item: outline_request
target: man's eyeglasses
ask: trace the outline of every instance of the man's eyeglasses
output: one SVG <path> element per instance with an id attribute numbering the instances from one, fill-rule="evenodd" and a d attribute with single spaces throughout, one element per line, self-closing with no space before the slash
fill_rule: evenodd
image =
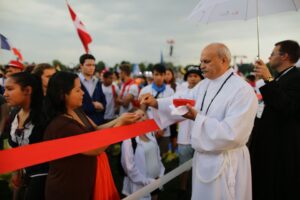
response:
<path id="1" fill-rule="evenodd" d="M 285 53 L 279 52 L 280 53 L 273 52 L 270 54 L 270 58 L 271 57 L 278 55 L 280 56 L 284 54 Z"/>

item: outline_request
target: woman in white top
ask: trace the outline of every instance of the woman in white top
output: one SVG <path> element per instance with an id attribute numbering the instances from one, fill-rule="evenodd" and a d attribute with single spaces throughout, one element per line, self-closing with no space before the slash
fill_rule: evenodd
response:
<path id="1" fill-rule="evenodd" d="M 161 161 L 160 152 L 159 147 L 155 138 L 154 134 L 151 132 L 144 135 L 139 136 L 134 139 L 136 143 L 135 145 L 133 139 L 128 139 L 122 142 L 121 159 L 121 163 L 123 168 L 126 175 L 125 176 L 123 184 L 123 189 L 122 193 L 125 195 L 129 195 L 133 193 L 143 187 L 149 184 L 156 179 L 163 176 L 165 169 Z M 132 109 L 132 112 L 144 117 L 141 118 L 142 121 L 147 119 L 147 115 L 143 110 L 139 109 Z M 158 198 L 157 192 L 145 195 L 142 199 L 145 200 L 154 200 Z"/>

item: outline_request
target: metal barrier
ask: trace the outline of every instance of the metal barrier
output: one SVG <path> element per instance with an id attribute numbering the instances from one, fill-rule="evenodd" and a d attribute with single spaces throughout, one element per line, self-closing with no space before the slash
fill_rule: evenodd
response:
<path id="1" fill-rule="evenodd" d="M 162 186 L 182 173 L 192 168 L 192 159 L 190 159 L 190 160 L 181 165 L 173 170 L 166 174 L 162 177 L 154 181 L 148 185 L 144 187 L 132 194 L 122 199 L 125 200 L 135 200 L 139 199 L 157 189 L 158 188 L 162 187 Z"/>

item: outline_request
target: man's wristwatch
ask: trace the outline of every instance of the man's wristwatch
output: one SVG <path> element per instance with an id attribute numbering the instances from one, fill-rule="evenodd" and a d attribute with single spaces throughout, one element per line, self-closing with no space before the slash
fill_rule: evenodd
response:
<path id="1" fill-rule="evenodd" d="M 263 80 L 267 83 L 271 82 L 275 79 L 271 76 L 269 77 L 265 80 Z"/>

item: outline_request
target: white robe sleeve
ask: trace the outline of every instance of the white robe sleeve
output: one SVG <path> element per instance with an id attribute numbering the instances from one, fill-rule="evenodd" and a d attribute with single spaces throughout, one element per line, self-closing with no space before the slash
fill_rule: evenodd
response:
<path id="1" fill-rule="evenodd" d="M 175 123 L 180 121 L 187 120 L 184 117 L 176 115 L 171 115 L 171 110 L 169 106 L 172 104 L 173 104 L 173 99 L 179 98 L 183 98 L 182 95 L 182 91 L 178 91 L 169 97 L 157 99 L 158 105 L 158 109 L 153 108 L 152 110 L 153 112 L 153 117 L 159 127 L 162 129 L 166 128 Z M 192 99 L 196 99 L 197 93 L 198 95 L 198 90 L 200 85 L 200 81 L 192 90 L 193 96 L 192 94 Z"/>
<path id="2" fill-rule="evenodd" d="M 136 184 L 147 185 L 153 181 L 155 180 L 151 178 L 148 178 L 142 174 L 136 166 L 135 159 L 134 161 L 134 156 L 131 139 L 127 139 L 129 140 L 124 140 L 122 144 L 121 157 L 121 163 L 124 170 L 129 179 Z"/>
<path id="3" fill-rule="evenodd" d="M 192 139 L 191 140 L 192 146 L 195 150 L 199 152 L 212 151 L 220 151 L 227 150 L 239 147 L 246 144 L 251 132 L 253 126 L 258 103 L 256 98 L 254 92 L 244 87 L 237 92 L 227 106 L 225 113 L 225 118 L 221 121 L 213 117 L 205 116 L 200 113 L 197 115 L 191 134 Z"/>
<path id="4" fill-rule="evenodd" d="M 175 123 L 179 121 L 186 119 L 181 116 L 173 115 L 171 115 L 171 110 L 169 106 L 172 104 L 173 104 L 173 100 L 174 96 L 172 96 L 170 97 L 157 99 L 158 103 L 158 109 L 153 108 L 152 110 L 153 112 L 153 118 L 156 122 L 158 126 L 162 129 L 166 128 Z"/>

